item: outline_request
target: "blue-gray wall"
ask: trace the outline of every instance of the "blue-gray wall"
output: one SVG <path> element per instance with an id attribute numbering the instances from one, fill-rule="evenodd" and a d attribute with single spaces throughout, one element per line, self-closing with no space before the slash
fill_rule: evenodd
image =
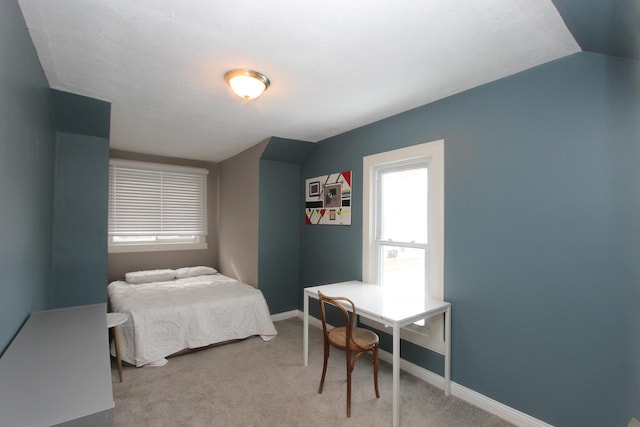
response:
<path id="1" fill-rule="evenodd" d="M 61 133 L 92 136 L 109 139 L 110 134 L 110 120 L 111 104 L 108 102 L 89 97 L 79 95 L 58 90 L 52 89 L 56 123 L 56 130 Z"/>
<path id="2" fill-rule="evenodd" d="M 268 142 L 261 156 L 259 167 L 259 219 L 258 262 L 258 285 L 268 303 L 271 313 L 279 313 L 298 309 L 298 292 L 300 285 L 299 269 L 300 263 L 300 233 L 305 212 L 299 207 L 304 203 L 300 164 L 307 158 L 314 146 L 312 143 L 272 137 Z"/>
<path id="3" fill-rule="evenodd" d="M 299 285 L 299 265 L 300 227 L 298 219 L 300 212 L 299 207 L 302 202 L 299 189 L 300 183 L 300 165 L 263 159 L 260 161 L 259 218 L 258 286 L 268 303 L 271 313 L 279 313 L 297 309 L 298 304 L 297 297 Z"/>
<path id="4" fill-rule="evenodd" d="M 301 286 L 361 278 L 362 196 L 362 156 L 443 138 L 445 142 L 445 296 L 453 305 L 452 371 L 453 381 L 551 424 L 561 426 L 621 426 L 640 414 L 640 191 L 640 62 L 596 54 L 579 53 L 320 142 L 302 169 L 303 178 L 344 170 L 353 170 L 353 214 L 351 227 L 307 226 L 301 232 Z M 428 353 L 411 351 L 410 359 L 437 371 Z"/>
<path id="5" fill-rule="evenodd" d="M 107 232 L 110 116 L 110 103 L 104 101 L 52 89 L 57 132 L 55 158 L 53 236 L 52 247 L 52 270 L 50 291 L 50 306 L 54 308 L 107 302 L 106 288 L 108 281 Z"/>
<path id="6" fill-rule="evenodd" d="M 31 311 L 44 309 L 47 305 L 48 287 L 51 269 L 51 247 L 55 127 L 50 90 L 29 35 L 17 1 L 13 0 L 4 1 L 0 2 L 0 275 L 0 353 L 3 352 Z"/>
<path id="7" fill-rule="evenodd" d="M 55 308 L 107 302 L 106 286 L 108 281 L 107 231 L 109 157 L 109 140 L 105 138 L 76 134 L 58 133 L 56 143 L 54 213 L 52 254 L 51 307 Z"/>

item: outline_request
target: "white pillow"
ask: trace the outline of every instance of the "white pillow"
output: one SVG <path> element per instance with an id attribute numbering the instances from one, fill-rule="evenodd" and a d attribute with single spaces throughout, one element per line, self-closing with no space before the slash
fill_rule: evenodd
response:
<path id="1" fill-rule="evenodd" d="M 178 268 L 176 271 L 176 278 L 180 279 L 183 278 L 194 277 L 204 275 L 209 275 L 216 274 L 217 270 L 211 267 L 205 266 L 197 266 L 193 267 L 188 267 Z"/>
<path id="2" fill-rule="evenodd" d="M 176 271 L 171 269 L 159 269 L 155 270 L 147 270 L 134 272 L 130 272 L 125 274 L 125 279 L 128 283 L 135 284 L 142 284 L 146 283 L 173 280 L 176 278 Z"/>

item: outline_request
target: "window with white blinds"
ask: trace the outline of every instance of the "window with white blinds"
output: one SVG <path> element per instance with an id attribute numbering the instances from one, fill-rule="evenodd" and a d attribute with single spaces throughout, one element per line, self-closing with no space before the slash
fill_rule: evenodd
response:
<path id="1" fill-rule="evenodd" d="M 208 171 L 204 169 L 163 164 L 110 159 L 108 229 L 109 252 L 122 252 L 191 249 L 206 249 L 207 217 L 206 183 Z"/>

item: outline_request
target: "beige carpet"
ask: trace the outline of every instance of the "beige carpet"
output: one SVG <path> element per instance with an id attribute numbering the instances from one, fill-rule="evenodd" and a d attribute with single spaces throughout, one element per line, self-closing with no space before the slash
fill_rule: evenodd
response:
<path id="1" fill-rule="evenodd" d="M 113 362 L 112 370 L 116 426 L 278 426 L 392 426 L 391 366 L 381 361 L 379 383 L 381 398 L 375 399 L 371 361 L 364 357 L 359 360 L 353 377 L 352 418 L 346 418 L 345 406 L 346 384 L 343 353 L 333 349 L 323 393 L 317 394 L 322 365 L 321 329 L 310 327 L 310 346 L 309 367 L 304 368 L 301 363 L 302 341 L 302 320 L 291 319 L 275 323 L 279 336 L 267 343 L 256 337 L 171 358 L 164 367 L 124 368 L 124 382 L 119 384 L 117 370 Z M 512 425 L 454 397 L 445 397 L 442 391 L 410 375 L 401 373 L 401 426 L 456 426 L 506 427 Z"/>

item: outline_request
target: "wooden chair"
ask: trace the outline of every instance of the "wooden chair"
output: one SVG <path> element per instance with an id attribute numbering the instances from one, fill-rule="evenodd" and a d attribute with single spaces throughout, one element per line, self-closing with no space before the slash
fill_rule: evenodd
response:
<path id="1" fill-rule="evenodd" d="M 331 345 L 339 349 L 345 351 L 346 357 L 347 391 L 347 418 L 351 413 L 351 377 L 357 360 L 363 355 L 371 351 L 373 356 L 374 384 L 376 397 L 380 398 L 378 387 L 379 347 L 379 337 L 372 331 L 354 326 L 357 316 L 356 309 L 352 301 L 345 297 L 330 297 L 318 292 L 324 340 L 324 359 L 322 375 L 318 393 L 322 393 Z M 344 316 L 345 326 L 335 327 L 329 330 L 327 326 L 325 308 L 327 303 L 338 308 Z"/>

